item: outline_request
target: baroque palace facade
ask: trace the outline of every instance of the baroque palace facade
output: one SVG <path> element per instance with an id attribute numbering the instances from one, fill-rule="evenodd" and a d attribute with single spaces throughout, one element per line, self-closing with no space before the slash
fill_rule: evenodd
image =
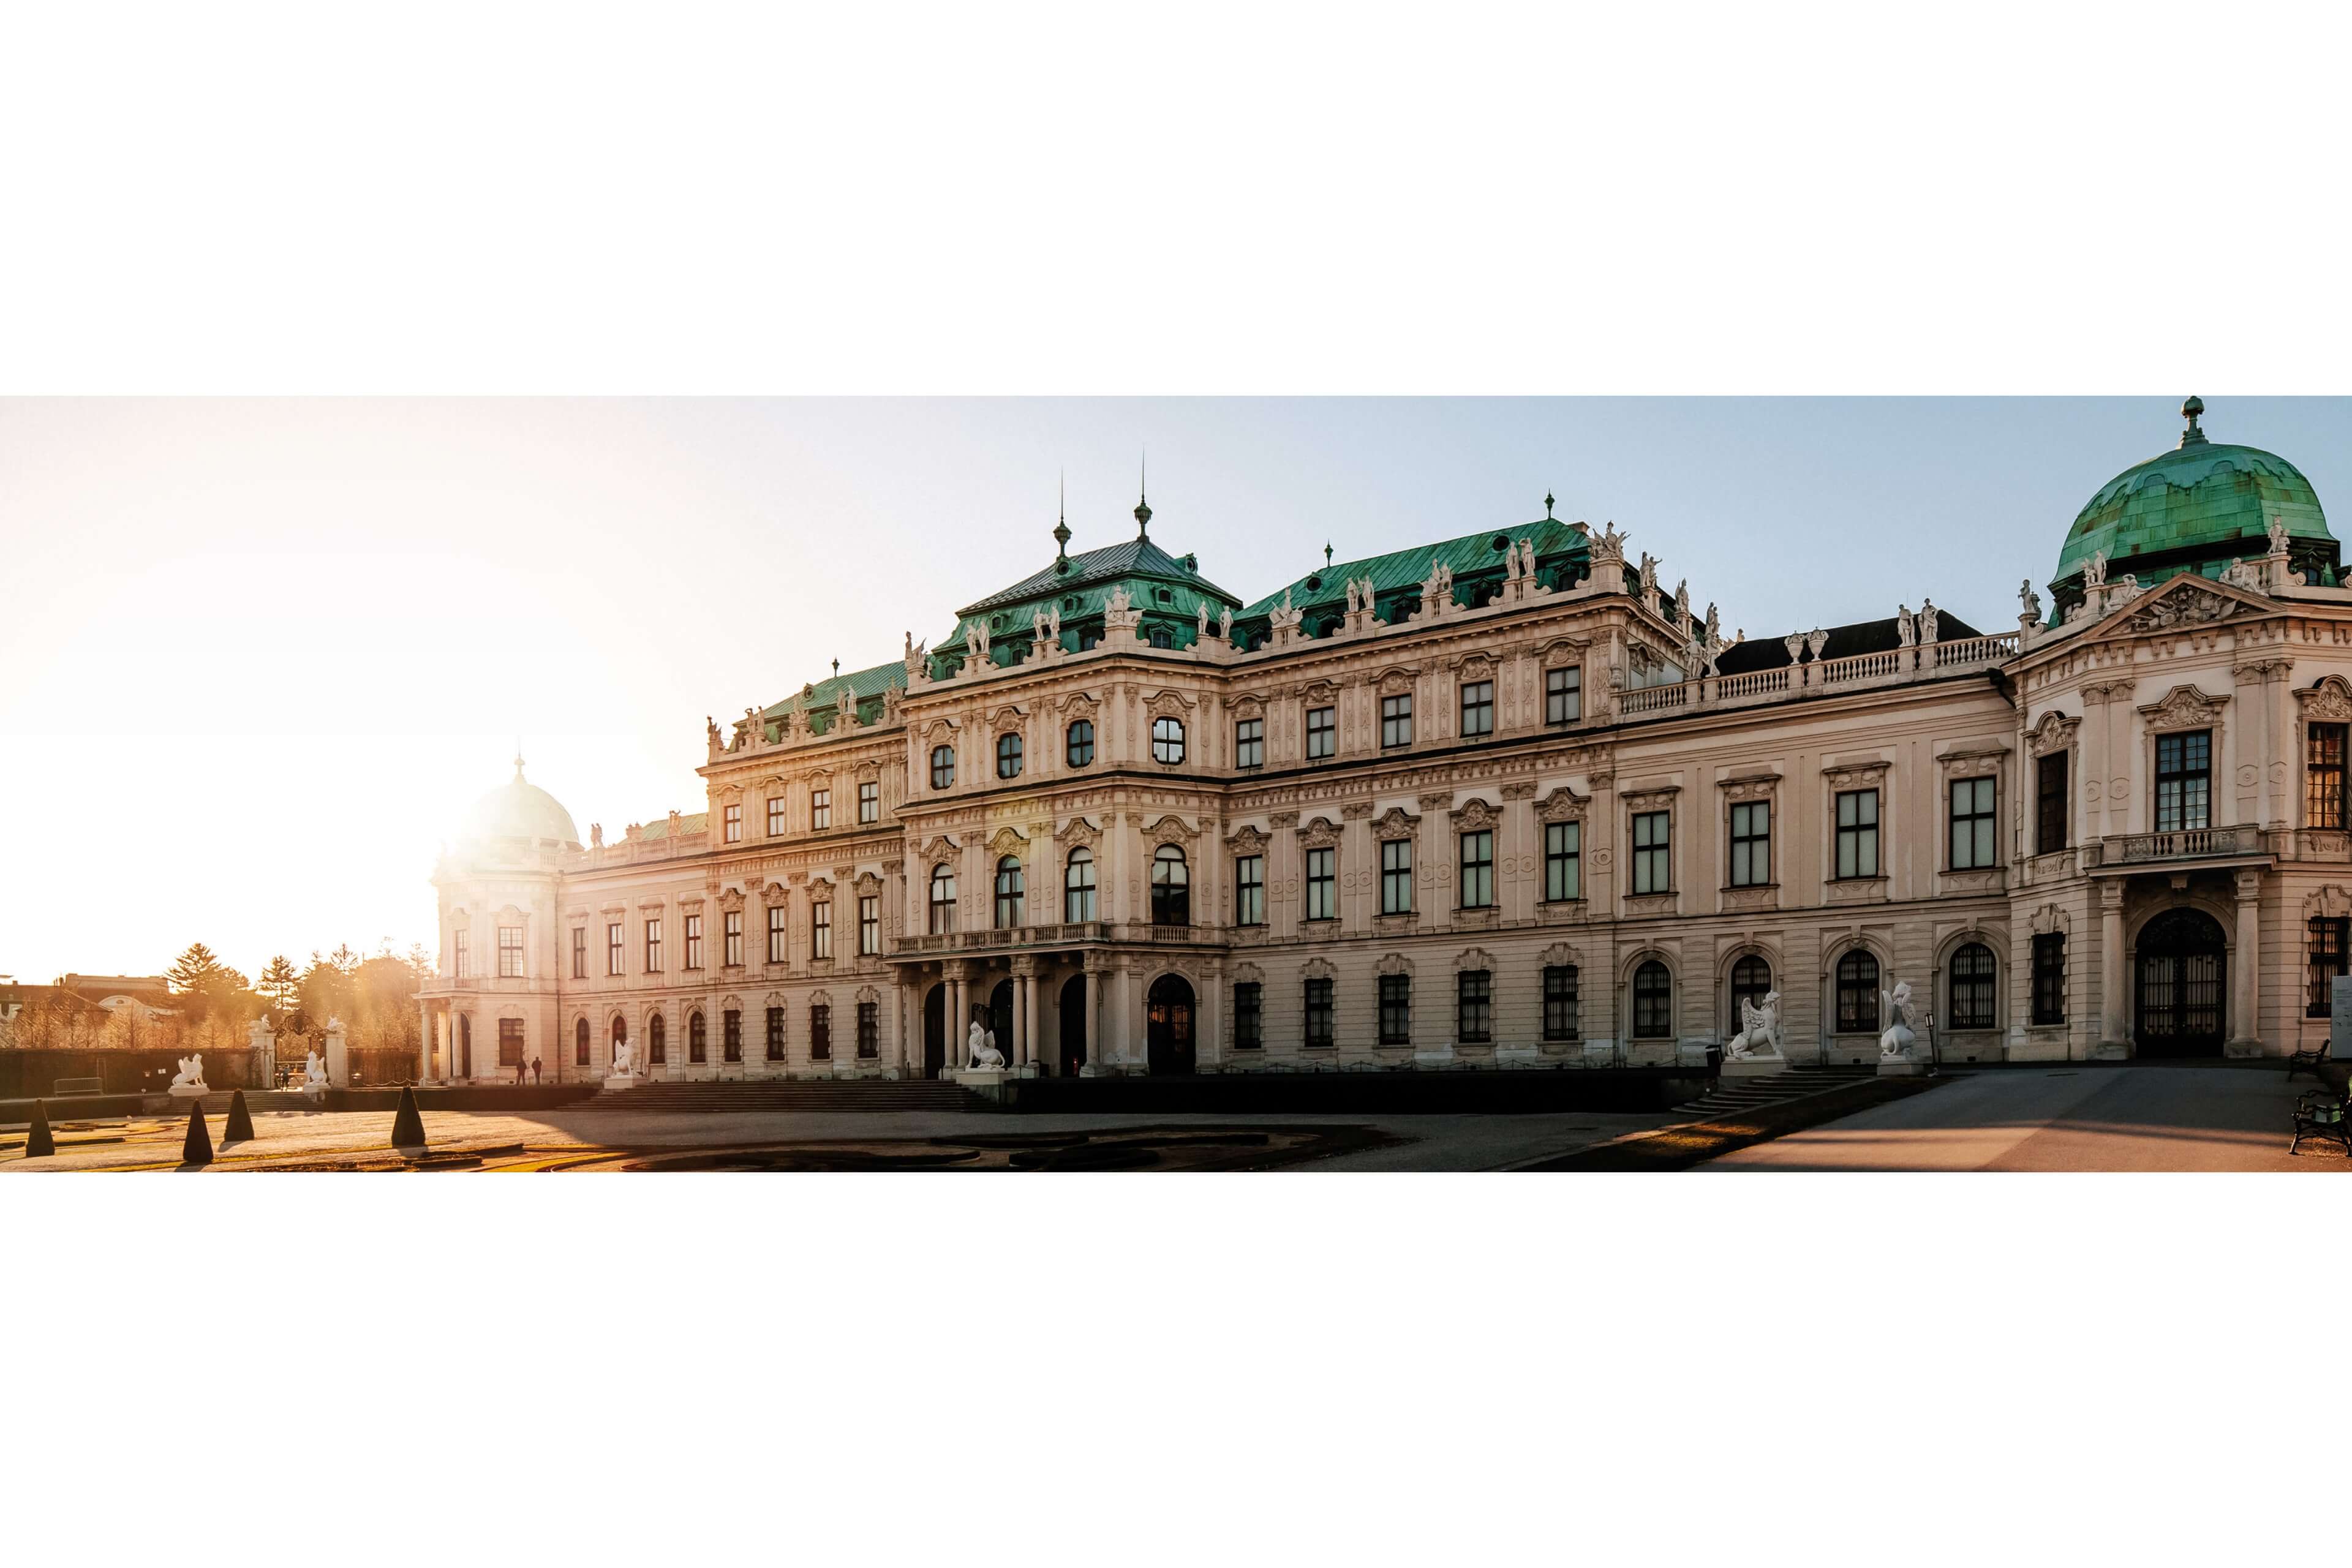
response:
<path id="1" fill-rule="evenodd" d="M 1246 604 L 1150 540 L 1147 504 L 1132 541 L 1055 560 L 1034 576 L 968 605 L 945 645 L 817 683 L 707 734 L 707 808 L 579 844 L 569 813 L 521 776 L 484 797 L 437 867 L 441 973 L 422 991 L 424 1078 L 496 1079 L 536 1057 L 553 1079 L 602 1079 L 622 1040 L 654 1078 L 933 1076 L 962 1067 L 966 1022 L 985 1019 L 1016 1073 L 1598 1067 L 1695 1060 L 1738 1031 L 1741 1004 L 1777 992 L 1790 1060 L 1874 1060 L 1888 990 L 1907 982 L 1944 1061 L 2073 1060 L 2178 1054 L 2283 1055 L 2326 1033 L 2327 981 L 2346 966 L 2352 604 L 2316 495 L 2284 458 L 2206 438 L 2192 398 L 2179 445 L 2101 487 L 2065 538 L 2046 615 L 2029 584 L 2015 628 L 1986 636 L 1928 605 L 1880 621 L 1730 643 L 1612 528 L 1544 520 L 1321 569 Z"/>

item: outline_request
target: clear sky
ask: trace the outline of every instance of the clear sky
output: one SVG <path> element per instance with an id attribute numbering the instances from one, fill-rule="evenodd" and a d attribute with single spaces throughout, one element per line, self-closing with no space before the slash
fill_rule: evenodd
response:
<path id="1" fill-rule="evenodd" d="M 606 401 L 0 401 L 0 534 L 8 598 L 0 618 L 0 973 L 156 973 L 195 939 L 251 976 L 272 953 L 433 940 L 430 865 L 471 798 L 505 780 L 515 748 L 586 831 L 698 808 L 704 719 L 772 701 L 810 678 L 897 658 L 903 632 L 937 641 L 961 606 L 1050 560 L 1057 481 L 1066 470 L 1073 551 L 1131 537 L 1139 453 L 1149 448 L 1153 538 L 1247 601 L 1319 563 L 1327 540 L 1343 559 L 1541 517 L 1547 489 L 1565 520 L 1612 521 L 1735 627 L 1756 637 L 1883 615 L 1926 597 L 1989 632 L 2014 626 L 2020 578 L 2044 584 L 2074 512 L 2108 477 L 2176 442 L 2181 395 L 2202 392 L 2210 436 L 2273 449 L 2300 465 L 2327 507 L 2352 504 L 2352 399 L 2236 397 L 2190 386 L 2168 395 L 2055 399 L 1220 399 Z"/>

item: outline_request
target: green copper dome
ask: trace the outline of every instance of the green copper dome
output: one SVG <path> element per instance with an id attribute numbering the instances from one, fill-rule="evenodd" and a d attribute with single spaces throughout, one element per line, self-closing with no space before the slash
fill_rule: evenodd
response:
<path id="1" fill-rule="evenodd" d="M 2336 563 L 2337 551 L 2313 486 L 2293 464 L 2276 455 L 2249 447 L 2210 442 L 2199 426 L 2203 403 L 2192 397 L 2182 407 L 2188 426 L 2177 448 L 2133 467 L 2106 483 L 2080 511 L 2066 537 L 2052 587 L 2061 600 L 2080 600 L 2082 568 L 2097 552 L 2106 552 L 2110 574 L 2134 573 L 2146 584 L 2191 569 L 2214 576 L 2234 558 L 2258 557 L 2267 552 L 2267 531 L 2273 520 L 2284 523 L 2292 541 L 2325 542 L 2325 545 L 2291 545 L 2296 565 Z"/>

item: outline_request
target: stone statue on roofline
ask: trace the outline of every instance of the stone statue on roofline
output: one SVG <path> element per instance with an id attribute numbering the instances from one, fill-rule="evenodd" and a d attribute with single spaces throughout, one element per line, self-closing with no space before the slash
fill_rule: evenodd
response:
<path id="1" fill-rule="evenodd" d="M 2037 622 L 2042 618 L 2042 611 L 2041 603 L 2029 577 L 2021 582 L 2020 598 L 2021 616 Z"/>
<path id="2" fill-rule="evenodd" d="M 1591 543 L 1591 557 L 1596 563 L 1612 562 L 1622 564 L 1625 536 L 1615 529 L 1612 521 L 1605 522 L 1602 534 Z"/>
<path id="3" fill-rule="evenodd" d="M 1047 639 L 1047 629 L 1045 613 L 1043 607 L 1038 607 L 1033 613 L 1034 640 L 1041 643 Z"/>
<path id="4" fill-rule="evenodd" d="M 2267 529 L 2269 553 L 2273 556 L 2285 555 L 2288 546 L 2288 530 L 2282 518 L 2273 518 Z"/>
<path id="5" fill-rule="evenodd" d="M 1912 614 L 1906 605 L 1899 604 L 1895 624 L 1900 647 L 1909 647 L 1915 645 L 1916 636 L 1916 630 Z"/>
<path id="6" fill-rule="evenodd" d="M 2084 569 L 2084 579 L 2086 589 L 2097 589 L 2105 586 L 2107 572 L 2108 558 L 2105 550 L 2098 550 L 2085 563 Z"/>
<path id="7" fill-rule="evenodd" d="M 715 752 L 720 749 L 722 744 L 721 734 L 713 716 L 706 714 L 707 743 L 709 749 Z"/>
<path id="8" fill-rule="evenodd" d="M 1362 608 L 1360 584 L 1356 579 L 1349 578 L 1345 584 L 1347 613 L 1350 617 L 1359 614 Z"/>
<path id="9" fill-rule="evenodd" d="M 1219 635 L 1222 639 L 1229 641 L 1231 637 L 1232 624 L 1234 612 L 1231 605 L 1223 605 L 1221 610 L 1219 620 Z"/>
<path id="10" fill-rule="evenodd" d="M 1204 599 L 1196 605 L 1197 619 L 1196 641 L 1202 643 L 1208 641 L 1210 635 L 1210 613 L 1208 604 Z"/>
<path id="11" fill-rule="evenodd" d="M 1923 606 L 1917 616 L 1919 642 L 1924 646 L 1935 644 L 1938 639 L 1937 625 L 1938 614 L 1931 600 L 1923 597 Z"/>

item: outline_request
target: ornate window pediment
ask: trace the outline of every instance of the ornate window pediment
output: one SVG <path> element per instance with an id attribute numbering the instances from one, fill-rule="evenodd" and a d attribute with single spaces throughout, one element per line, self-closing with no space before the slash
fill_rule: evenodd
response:
<path id="1" fill-rule="evenodd" d="M 1196 705 L 1192 700 L 1176 690 L 1163 689 L 1148 698 L 1144 705 L 1147 712 L 1153 718 L 1171 717 L 1181 719 L 1188 718 Z"/>
<path id="2" fill-rule="evenodd" d="M 1384 841 L 1413 837 L 1421 819 L 1408 814 L 1400 807 L 1391 806 L 1372 824 L 1374 837 Z"/>
<path id="3" fill-rule="evenodd" d="M 1948 780 L 1996 773 L 2009 754 L 2008 748 L 1971 748 L 1956 750 L 1942 754 L 1937 759 L 1940 772 Z"/>
<path id="4" fill-rule="evenodd" d="M 2027 733 L 2029 748 L 2032 756 L 2039 757 L 2061 751 L 2071 745 L 2081 721 L 2053 710 L 2046 712 Z"/>
<path id="5" fill-rule="evenodd" d="M 1475 797 L 1449 814 L 1457 831 L 1476 831 L 1496 826 L 1501 819 L 1499 811 L 1482 798 Z"/>
<path id="6" fill-rule="evenodd" d="M 1581 967 L 1580 954 L 1575 947 L 1564 942 L 1556 942 L 1548 947 L 1541 955 L 1540 964 L 1547 967 Z"/>
<path id="7" fill-rule="evenodd" d="M 959 727 L 952 719 L 941 717 L 931 720 L 923 726 L 919 732 L 921 742 L 926 748 L 940 743 L 953 744 Z"/>
<path id="8" fill-rule="evenodd" d="M 1826 786 L 1833 792 L 1876 787 L 1882 784 L 1893 763 L 1885 761 L 1870 761 L 1825 766 L 1822 771 Z"/>
<path id="9" fill-rule="evenodd" d="M 1643 790 L 1624 793 L 1621 797 L 1622 804 L 1631 811 L 1639 812 L 1669 809 L 1680 792 L 1678 786 L 1660 786 Z"/>
<path id="10" fill-rule="evenodd" d="M 719 902 L 722 910 L 740 910 L 744 908 L 746 898 L 743 889 L 737 888 L 729 888 L 719 894 Z"/>
<path id="11" fill-rule="evenodd" d="M 878 780 L 880 771 L 878 763 L 873 760 L 866 760 L 856 764 L 854 770 L 855 777 L 861 782 L 870 782 Z"/>
<path id="12" fill-rule="evenodd" d="M 1771 800 L 1776 793 L 1780 775 L 1773 773 L 1758 773 L 1727 777 L 1718 781 L 1718 785 L 1728 801 Z"/>
<path id="13" fill-rule="evenodd" d="M 2208 697 L 2191 684 L 2177 685 L 2158 703 L 2140 706 L 2138 711 L 2151 731 L 2207 728 L 2220 721 L 2228 696 Z"/>
<path id="14" fill-rule="evenodd" d="M 2034 913 L 2032 920 L 2032 930 L 2036 934 L 2063 934 L 2070 929 L 2067 912 L 2053 903 L 2041 906 Z"/>
<path id="15" fill-rule="evenodd" d="M 877 895 L 882 890 L 882 879 L 869 870 L 860 874 L 856 880 L 856 889 L 860 895 Z"/>
<path id="16" fill-rule="evenodd" d="M 1578 797 L 1569 786 L 1561 785 L 1538 802 L 1535 808 L 1538 819 L 1546 823 L 1580 821 L 1585 817 L 1590 803 L 1590 797 Z"/>
<path id="17" fill-rule="evenodd" d="M 1299 842 L 1305 847 L 1326 847 L 1337 845 L 1341 836 L 1340 830 L 1326 817 L 1317 816 L 1299 831 Z"/>
<path id="18" fill-rule="evenodd" d="M 1261 693 L 1244 693 L 1234 698 L 1228 705 L 1231 715 L 1237 720 L 1259 719 L 1264 718 L 1266 698 Z"/>
<path id="19" fill-rule="evenodd" d="M 1458 678 L 1464 680 L 1482 680 L 1493 678 L 1497 663 L 1493 655 L 1481 651 L 1467 654 L 1462 657 L 1457 667 Z"/>
<path id="20" fill-rule="evenodd" d="M 2330 675 L 2323 678 L 2312 687 L 2296 690 L 2294 694 L 2306 721 L 2326 722 L 2352 722 L 2352 685 L 2340 676 Z"/>
<path id="21" fill-rule="evenodd" d="M 1238 984 L 1255 983 L 1263 984 L 1264 976 L 1263 972 L 1255 963 L 1243 963 L 1235 965 L 1232 972 L 1232 979 Z"/>
<path id="22" fill-rule="evenodd" d="M 1414 689 L 1418 673 L 1416 668 L 1402 667 L 1391 667 L 1380 673 L 1375 683 L 1378 694 L 1384 697 L 1407 694 Z"/>
<path id="23" fill-rule="evenodd" d="M 1145 841 L 1154 847 L 1166 844 L 1190 845 L 1198 838 L 1197 831 L 1187 826 L 1181 818 L 1171 814 L 1162 816 L 1144 829 Z"/>
<path id="24" fill-rule="evenodd" d="M 1003 704 L 987 714 L 986 726 L 992 731 L 1017 730 L 1025 722 L 1025 716 L 1018 707 L 1012 704 Z"/>
<path id="25" fill-rule="evenodd" d="M 987 841 L 987 847 L 992 856 L 1021 855 L 1029 847 L 1029 840 L 1016 829 L 1009 825 L 998 829 Z"/>
<path id="26" fill-rule="evenodd" d="M 1267 837 L 1254 826 L 1245 826 L 1226 837 L 1225 844 L 1235 853 L 1241 855 L 1262 854 L 1268 841 Z"/>
<path id="27" fill-rule="evenodd" d="M 2306 898 L 2303 907 L 2305 919 L 2329 917 L 2339 918 L 2352 916 L 2352 896 L 2341 884 L 2330 883 L 2320 888 Z"/>
<path id="28" fill-rule="evenodd" d="M 1377 967 L 1377 973 L 1383 975 L 1401 975 L 1411 976 L 1414 972 L 1414 965 L 1410 959 L 1401 953 L 1389 953 L 1382 958 Z"/>
<path id="29" fill-rule="evenodd" d="M 1587 639 L 1564 637 L 1549 638 L 1537 646 L 1534 651 L 1536 658 L 1547 667 L 1562 666 L 1574 663 L 1580 659 L 1590 645 Z"/>
<path id="30" fill-rule="evenodd" d="M 1463 952 L 1454 958 L 1453 967 L 1456 972 L 1484 970 L 1492 971 L 1497 968 L 1491 953 L 1482 948 L 1473 948 Z"/>
<path id="31" fill-rule="evenodd" d="M 1309 959 L 1302 967 L 1302 973 L 1305 978 L 1333 979 L 1336 975 L 1335 968 L 1328 960 L 1319 957 Z"/>
<path id="32" fill-rule="evenodd" d="M 1340 687 L 1328 679 L 1319 678 L 1300 684 L 1295 689 L 1294 695 L 1301 700 L 1317 703 L 1327 703 L 1336 701 L 1339 694 Z"/>
<path id="33" fill-rule="evenodd" d="M 1086 847 L 1090 848 L 1100 843 L 1101 832 L 1083 816 L 1072 816 L 1055 836 L 1057 841 L 1070 847 Z"/>
<path id="34" fill-rule="evenodd" d="M 935 836 L 915 852 L 918 858 L 927 862 L 953 861 L 961 847 L 946 836 Z"/>
<path id="35" fill-rule="evenodd" d="M 787 901 L 789 895 L 784 886 L 775 881 L 771 881 L 765 885 L 762 895 L 765 902 L 771 905 L 779 905 Z"/>

